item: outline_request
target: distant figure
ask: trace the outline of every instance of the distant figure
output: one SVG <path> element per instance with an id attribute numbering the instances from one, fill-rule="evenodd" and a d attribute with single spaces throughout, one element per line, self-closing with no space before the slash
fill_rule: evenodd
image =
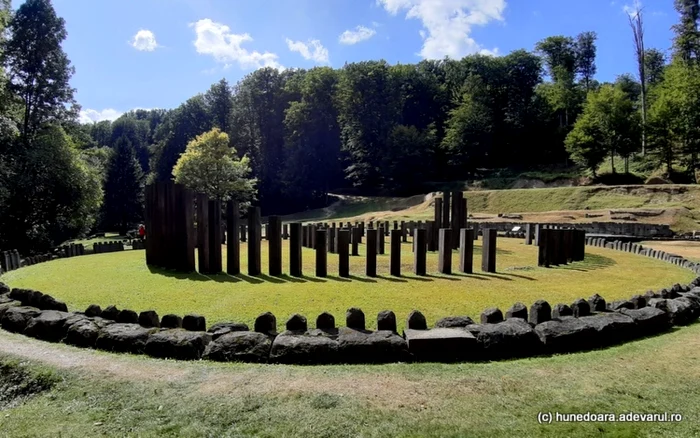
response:
<path id="1" fill-rule="evenodd" d="M 138 229 L 139 237 L 142 240 L 146 239 L 145 238 L 145 226 L 142 224 L 141 224 Z"/>

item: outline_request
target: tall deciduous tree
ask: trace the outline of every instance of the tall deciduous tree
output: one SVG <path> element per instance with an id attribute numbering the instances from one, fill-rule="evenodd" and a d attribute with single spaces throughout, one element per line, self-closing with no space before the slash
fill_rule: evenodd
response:
<path id="1" fill-rule="evenodd" d="M 666 65 L 666 57 L 662 51 L 653 48 L 645 50 L 645 73 L 648 86 L 654 86 L 663 80 L 663 72 Z"/>
<path id="2" fill-rule="evenodd" d="M 577 36 L 575 45 L 576 55 L 576 73 L 580 76 L 585 88 L 586 92 L 590 91 L 593 79 L 597 71 L 596 60 L 597 47 L 596 46 L 597 34 L 594 32 L 583 32 Z"/>
<path id="3" fill-rule="evenodd" d="M 255 179 L 250 177 L 250 163 L 247 157 L 239 158 L 235 149 L 229 146 L 229 138 L 227 134 L 221 132 L 217 127 L 199 136 L 188 144 L 186 151 L 179 159 L 173 171 L 176 183 L 181 183 L 195 191 L 207 194 L 210 198 L 225 201 L 233 199 L 243 203 L 248 203 L 255 198 Z"/>
<path id="4" fill-rule="evenodd" d="M 3 46 L 3 60 L 10 77 L 10 90 L 18 96 L 23 105 L 23 116 L 21 131 L 26 142 L 46 122 L 74 118 L 78 112 L 73 97 L 74 90 L 70 86 L 69 81 L 74 72 L 66 53 L 62 50 L 61 43 L 67 36 L 64 20 L 57 16 L 50 0 L 28 0 L 17 9 L 9 25 L 11 36 Z"/>
<path id="5" fill-rule="evenodd" d="M 77 235 L 88 231 L 93 224 L 102 199 L 99 177 L 88 168 L 82 161 L 70 138 L 61 127 L 54 125 L 46 125 L 40 129 L 32 139 L 31 147 L 25 147 L 25 143 L 15 148 L 9 190 L 11 194 L 6 214 L 0 218 L 2 233 L 2 246 L 16 248 L 22 251 L 37 249 L 47 249 Z"/>
<path id="6" fill-rule="evenodd" d="M 613 171 L 615 171 L 614 158 L 616 154 L 626 157 L 633 153 L 639 142 L 639 124 L 638 115 L 628 94 L 619 87 L 607 84 L 597 90 L 589 93 L 583 112 L 575 124 L 573 129 L 567 138 L 566 145 L 573 158 L 583 165 L 594 171 L 597 166 L 606 154 L 610 157 Z"/>
<path id="7" fill-rule="evenodd" d="M 106 177 L 104 189 L 103 222 L 105 229 L 117 229 L 121 235 L 125 235 L 130 227 L 142 219 L 144 202 L 144 176 L 131 141 L 125 136 L 121 136 L 116 140 L 106 171 Z"/>

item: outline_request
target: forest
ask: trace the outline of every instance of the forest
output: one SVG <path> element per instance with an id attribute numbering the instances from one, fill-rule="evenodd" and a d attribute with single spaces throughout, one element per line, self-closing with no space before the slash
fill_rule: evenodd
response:
<path id="1" fill-rule="evenodd" d="M 366 195 L 407 195 L 424 192 L 445 182 L 468 180 L 493 169 L 536 170 L 550 166 L 573 166 L 596 181 L 611 181 L 609 172 L 625 175 L 631 163 L 657 170 L 669 180 L 695 183 L 700 145 L 700 0 L 674 0 L 678 16 L 672 48 L 645 47 L 643 10 L 629 14 L 630 45 L 619 48 L 620 56 L 634 56 L 638 69 L 621 73 L 613 83 L 596 81 L 596 32 L 545 37 L 531 50 L 521 49 L 502 56 L 471 55 L 462 59 L 424 60 L 415 64 L 391 65 L 382 60 L 348 63 L 341 68 L 321 67 L 308 70 L 263 68 L 252 72 L 234 85 L 223 79 L 174 109 L 132 110 L 115 120 L 81 125 L 70 79 L 75 71 L 61 45 L 66 36 L 65 21 L 57 16 L 50 0 L 28 0 L 13 12 L 9 0 L 0 0 L 0 59 L 5 67 L 0 82 L 0 247 L 34 252 L 98 230 L 125 230 L 142 221 L 144 186 L 150 182 L 175 180 L 219 198 L 260 205 L 264 214 L 285 214 L 325 205 L 330 191 L 344 190 Z"/>

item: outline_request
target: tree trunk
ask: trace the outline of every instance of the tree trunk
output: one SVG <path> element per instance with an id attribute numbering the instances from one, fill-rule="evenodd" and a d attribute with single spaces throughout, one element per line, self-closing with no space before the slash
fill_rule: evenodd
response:
<path id="1" fill-rule="evenodd" d="M 614 154 L 614 149 L 611 153 L 611 162 L 612 174 L 614 174 L 616 173 L 615 169 Z"/>

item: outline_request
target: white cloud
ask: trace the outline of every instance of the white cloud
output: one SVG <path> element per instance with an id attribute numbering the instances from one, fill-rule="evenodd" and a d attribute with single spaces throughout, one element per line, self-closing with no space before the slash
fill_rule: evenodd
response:
<path id="1" fill-rule="evenodd" d="M 420 19 L 426 32 L 421 34 L 424 41 L 420 54 L 424 59 L 440 59 L 446 56 L 457 59 L 469 54 L 487 52 L 493 54 L 497 53 L 497 49 L 486 49 L 471 37 L 472 27 L 477 26 L 483 26 L 495 21 L 503 21 L 503 12 L 506 7 L 506 0 L 377 0 L 377 3 L 392 15 L 398 14 L 401 10 L 407 10 L 406 19 Z"/>
<path id="2" fill-rule="evenodd" d="M 79 114 L 79 123 L 92 123 L 107 120 L 113 121 L 120 117 L 123 113 L 111 108 L 100 111 L 92 109 L 81 110 Z"/>
<path id="3" fill-rule="evenodd" d="M 303 58 L 307 60 L 314 60 L 316 63 L 325 64 L 329 63 L 329 51 L 323 46 L 319 40 L 309 40 L 308 44 L 300 41 L 293 41 L 287 38 L 286 41 L 288 47 L 290 51 L 300 53 Z"/>
<path id="4" fill-rule="evenodd" d="M 149 30 L 142 30 L 144 29 L 138 31 L 131 41 L 131 45 L 136 49 L 140 51 L 154 51 L 158 46 L 155 36 L 153 32 Z"/>
<path id="5" fill-rule="evenodd" d="M 368 40 L 376 34 L 376 30 L 363 26 L 358 26 L 353 30 L 347 30 L 340 35 L 339 40 L 340 44 L 351 45 L 356 44 L 363 41 Z"/>
<path id="6" fill-rule="evenodd" d="M 623 7 L 623 11 L 632 18 L 636 18 L 637 14 L 637 10 L 638 11 L 642 9 L 642 5 L 641 1 L 637 0 L 633 0 L 633 1 L 631 5 L 625 4 Z"/>
<path id="7" fill-rule="evenodd" d="M 244 69 L 252 68 L 271 67 L 281 70 L 285 68 L 278 62 L 278 55 L 268 52 L 249 51 L 245 48 L 241 47 L 243 43 L 253 41 L 252 37 L 248 34 L 233 34 L 229 27 L 223 24 L 215 22 L 210 19 L 203 19 L 189 25 L 195 29 L 196 37 L 194 44 L 198 54 L 211 55 L 218 62 L 225 64 L 225 69 L 232 63 L 238 63 L 240 67 Z"/>

